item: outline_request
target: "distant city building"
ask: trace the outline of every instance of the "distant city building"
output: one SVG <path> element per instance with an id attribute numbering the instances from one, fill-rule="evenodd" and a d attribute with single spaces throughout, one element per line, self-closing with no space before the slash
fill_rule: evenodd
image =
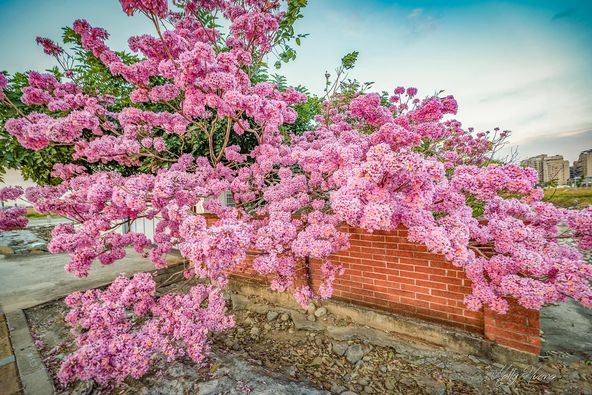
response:
<path id="1" fill-rule="evenodd" d="M 592 149 L 580 152 L 578 160 L 574 162 L 574 176 L 584 178 L 588 177 L 592 177 Z"/>
<path id="2" fill-rule="evenodd" d="M 559 185 L 566 185 L 570 177 L 570 168 L 569 161 L 565 160 L 562 155 L 555 155 L 551 156 L 544 154 L 522 160 L 521 165 L 533 168 L 538 171 L 539 179 L 539 183 L 543 185 L 551 182 L 555 182 Z"/>

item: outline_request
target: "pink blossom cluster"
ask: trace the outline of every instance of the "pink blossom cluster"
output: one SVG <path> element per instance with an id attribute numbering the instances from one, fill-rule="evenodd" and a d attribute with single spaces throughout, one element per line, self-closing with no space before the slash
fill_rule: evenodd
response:
<path id="1" fill-rule="evenodd" d="M 123 276 L 118 277 L 105 291 L 95 290 L 70 294 L 65 300 L 71 309 L 65 318 L 76 338 L 77 350 L 66 358 L 57 376 L 63 383 L 77 379 L 86 380 L 92 379 L 102 385 L 120 383 L 127 377 L 139 378 L 146 374 L 157 355 L 163 355 L 170 361 L 186 355 L 201 364 L 208 348 L 207 341 L 209 333 L 221 331 L 233 325 L 232 319 L 224 316 L 225 301 L 217 288 L 202 285 L 194 286 L 186 295 L 172 294 L 156 297 L 156 285 L 150 273 L 138 273 L 130 279 Z"/>
<path id="2" fill-rule="evenodd" d="M 589 206 L 581 212 L 577 212 L 573 211 L 569 213 L 568 220 L 569 226 L 575 231 L 575 236 L 579 238 L 580 246 L 583 249 L 592 249 L 592 207 Z"/>
<path id="3" fill-rule="evenodd" d="M 36 40 L 37 44 L 42 46 L 45 53 L 49 55 L 56 56 L 60 55 L 64 52 L 63 48 L 62 48 L 53 41 L 50 39 L 42 37 L 37 37 Z"/>
<path id="4" fill-rule="evenodd" d="M 2 207 L 0 210 L 0 231 L 6 231 L 19 229 L 23 228 L 27 225 L 28 221 L 26 217 L 27 210 L 22 207 Z M 10 186 L 6 187 L 0 188 L 0 202 L 15 200 L 22 196 L 24 191 L 21 187 L 15 187 Z"/>
<path id="5" fill-rule="evenodd" d="M 6 94 L 4 92 L 8 85 L 8 81 L 5 75 L 1 73 L 0 74 L 0 100 L 4 100 L 6 98 Z"/>
<path id="6" fill-rule="evenodd" d="M 168 6 L 166 0 L 120 0 L 121 5 L 123 9 L 128 15 L 132 15 L 137 10 L 160 17 L 166 17 L 168 12 Z"/>
<path id="7" fill-rule="evenodd" d="M 142 60 L 127 65 L 105 42 L 109 33 L 80 19 L 73 26 L 83 45 L 115 75 L 123 77 L 133 88 L 130 107 L 118 108 L 111 97 L 92 97 L 73 82 L 59 82 L 54 75 L 31 72 L 21 101 L 40 110 L 6 122 L 6 128 L 26 148 L 39 149 L 56 144 L 73 146 L 73 162 L 55 165 L 53 175 L 61 179 L 60 185 L 28 188 L 25 195 L 37 211 L 65 216 L 74 222 L 55 227 L 49 251 L 71 254 L 66 269 L 78 276 L 87 276 L 93 263 L 110 264 L 124 257 L 129 246 L 144 254 L 158 269 L 167 266 L 166 254 L 177 248 L 190 263 L 185 277 L 201 277 L 212 285 L 195 287 L 186 295 L 168 295 L 155 299 L 153 279 L 147 274 L 118 280 L 106 291 L 90 291 L 67 298 L 72 310 L 68 318 L 77 336 L 79 349 L 65 361 L 60 376 L 63 381 L 92 378 L 103 384 L 144 375 L 156 354 L 172 359 L 184 355 L 201 362 L 207 349 L 207 334 L 231 326 L 220 293 L 230 274 L 247 262 L 247 253 L 255 254 L 251 268 L 268 277 L 273 290 L 290 291 L 301 305 L 332 296 L 334 281 L 344 270 L 331 261 L 331 255 L 350 246 L 344 224 L 372 232 L 407 227 L 410 241 L 419 242 L 465 270 L 474 290 L 465 302 L 472 310 L 487 306 L 503 314 L 511 297 L 530 309 L 572 298 L 592 308 L 591 266 L 584 261 L 581 250 L 592 248 L 592 210 L 562 210 L 543 202 L 535 171 L 514 165 L 491 163 L 491 151 L 505 132 L 475 134 L 452 118 L 459 108 L 453 96 L 419 98 L 417 88 L 397 87 L 388 101 L 376 93 L 329 96 L 311 129 L 298 136 L 284 134 L 282 125 L 296 121 L 294 106 L 307 98 L 292 88 L 281 92 L 272 82 L 251 83 L 261 57 L 270 52 L 284 14 L 278 1 L 191 0 L 174 2 L 184 6 L 184 13 L 169 13 L 166 0 L 121 1 L 124 11 L 145 13 L 158 28 L 165 17 L 171 27 L 129 39 L 130 48 L 142 55 Z M 205 25 L 193 12 L 199 9 L 218 13 L 228 20 L 229 34 Z M 140 233 L 122 233 L 120 228 L 141 219 L 158 220 L 153 240 Z M 252 135 L 257 145 L 248 151 L 230 143 L 232 137 Z M 312 286 L 310 259 L 322 260 L 320 286 Z M 11 229 L 21 224 L 15 212 L 1 211 L 3 228 Z M 192 155 L 196 140 L 208 142 L 207 156 Z M 104 170 L 113 160 L 130 171 L 119 172 Z M 563 243 L 560 231 L 577 240 L 580 248 Z M 137 174 L 147 159 L 158 159 L 157 166 Z M 199 204 L 217 218 L 211 219 L 194 213 Z M 233 207 L 220 204 L 222 194 L 232 193 Z M 158 103 L 159 112 L 146 110 L 143 103 Z M 484 213 L 476 219 L 475 206 Z M 0 76 L 0 89 L 7 86 Z"/>
<path id="8" fill-rule="evenodd" d="M 27 210 L 22 207 L 10 207 L 0 209 L 0 231 L 7 231 L 21 229 L 27 226 L 28 221 L 26 217 Z"/>
<path id="9" fill-rule="evenodd" d="M 0 202 L 19 199 L 18 198 L 23 195 L 24 191 L 22 187 L 16 186 L 6 186 L 8 187 L 4 187 L 0 188 Z"/>

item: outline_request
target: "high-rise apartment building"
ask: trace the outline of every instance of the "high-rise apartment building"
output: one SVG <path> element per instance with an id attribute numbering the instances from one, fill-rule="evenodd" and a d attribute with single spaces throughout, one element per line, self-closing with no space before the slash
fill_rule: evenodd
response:
<path id="1" fill-rule="evenodd" d="M 565 160 L 562 155 L 555 155 L 551 156 L 544 154 L 522 160 L 521 164 L 526 167 L 534 168 L 538 172 L 540 185 L 555 181 L 559 185 L 566 185 L 570 177 L 570 170 L 569 161 Z"/>
<path id="2" fill-rule="evenodd" d="M 580 152 L 578 160 L 574 162 L 574 172 L 575 177 L 582 177 L 580 178 L 592 177 L 592 149 Z"/>

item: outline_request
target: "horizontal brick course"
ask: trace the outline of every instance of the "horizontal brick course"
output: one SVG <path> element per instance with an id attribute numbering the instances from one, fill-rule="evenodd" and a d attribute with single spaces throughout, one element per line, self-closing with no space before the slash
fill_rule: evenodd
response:
<path id="1" fill-rule="evenodd" d="M 522 307 L 512 300 L 507 314 L 501 315 L 494 312 L 490 308 L 485 308 L 484 315 L 484 336 L 489 339 L 501 345 L 538 355 L 540 351 L 540 327 L 539 312 Z"/>

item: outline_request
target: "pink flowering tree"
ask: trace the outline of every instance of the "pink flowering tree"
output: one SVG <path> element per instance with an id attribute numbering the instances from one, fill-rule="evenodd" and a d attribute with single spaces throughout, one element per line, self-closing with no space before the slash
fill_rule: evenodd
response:
<path id="1" fill-rule="evenodd" d="M 232 317 L 225 315 L 222 294 L 230 273 L 244 263 L 247 251 L 257 252 L 251 268 L 269 278 L 272 290 L 291 292 L 301 305 L 332 296 L 332 282 L 344 269 L 330 261 L 332 253 L 348 248 L 348 234 L 339 230 L 344 223 L 372 232 L 406 226 L 410 240 L 425 244 L 431 252 L 443 254 L 453 264 L 464 269 L 474 288 L 464 302 L 475 311 L 486 306 L 505 314 L 509 298 L 532 310 L 570 297 L 592 308 L 592 267 L 583 260 L 581 250 L 592 248 L 592 208 L 580 211 L 563 210 L 543 202 L 534 170 L 492 161 L 491 151 L 506 135 L 474 134 L 452 118 L 458 108 L 453 96 L 420 98 L 416 89 L 397 87 L 390 96 L 364 92 L 358 84 L 343 82 L 344 72 L 353 65 L 351 56 L 345 58 L 333 82 L 328 84 L 324 103 L 313 127 L 301 134 L 288 133 L 286 126 L 298 121 L 295 107 L 307 99 L 300 91 L 257 80 L 262 66 L 276 51 L 284 61 L 292 59 L 292 26 L 305 2 L 206 0 L 175 1 L 178 8 L 170 10 L 165 0 L 120 0 L 126 14 L 143 13 L 155 25 L 156 34 L 130 37 L 130 49 L 138 54 L 138 61 L 126 62 L 106 45 L 107 32 L 80 19 L 72 26 L 83 47 L 103 63 L 109 72 L 132 86 L 129 105 L 116 105 L 112 96 L 88 93 L 73 80 L 59 80 L 52 74 L 30 73 L 21 100 L 41 109 L 6 121 L 5 127 L 26 149 L 37 150 L 56 145 L 72 147 L 72 160 L 54 166 L 53 175 L 61 180 L 59 185 L 30 188 L 24 193 L 37 211 L 68 217 L 76 223 L 56 226 L 49 250 L 71 254 L 66 271 L 85 277 L 94 261 L 107 266 L 124 257 L 129 246 L 146 255 L 158 269 L 167 266 L 165 255 L 176 248 L 191 264 L 186 277 L 201 280 L 186 294 L 170 294 L 157 299 L 154 280 L 148 273 L 117 279 L 108 289 L 71 294 L 66 300 L 71 309 L 67 319 L 77 337 L 78 350 L 66 359 L 60 372 L 60 380 L 93 379 L 104 385 L 146 374 L 155 355 L 163 355 L 170 360 L 185 355 L 200 363 L 206 354 L 208 333 L 224 330 L 233 324 Z M 153 242 L 140 233 L 118 231 L 123 222 L 160 218 Z M 310 258 L 322 261 L 323 282 L 314 290 L 306 270 Z M 18 213 L 2 213 L 1 230 L 22 226 Z M 51 41 L 40 40 L 47 52 L 60 58 L 64 51 Z M 200 203 L 217 218 L 212 224 L 194 210 Z M 230 190 L 234 206 L 223 206 L 217 197 Z M 214 14 L 227 19 L 226 30 L 215 23 Z M 13 197 L 22 190 L 2 190 L 0 196 Z M 0 87 L 6 88 L 7 81 L 0 76 Z M 578 245 L 563 242 L 569 238 Z"/>

